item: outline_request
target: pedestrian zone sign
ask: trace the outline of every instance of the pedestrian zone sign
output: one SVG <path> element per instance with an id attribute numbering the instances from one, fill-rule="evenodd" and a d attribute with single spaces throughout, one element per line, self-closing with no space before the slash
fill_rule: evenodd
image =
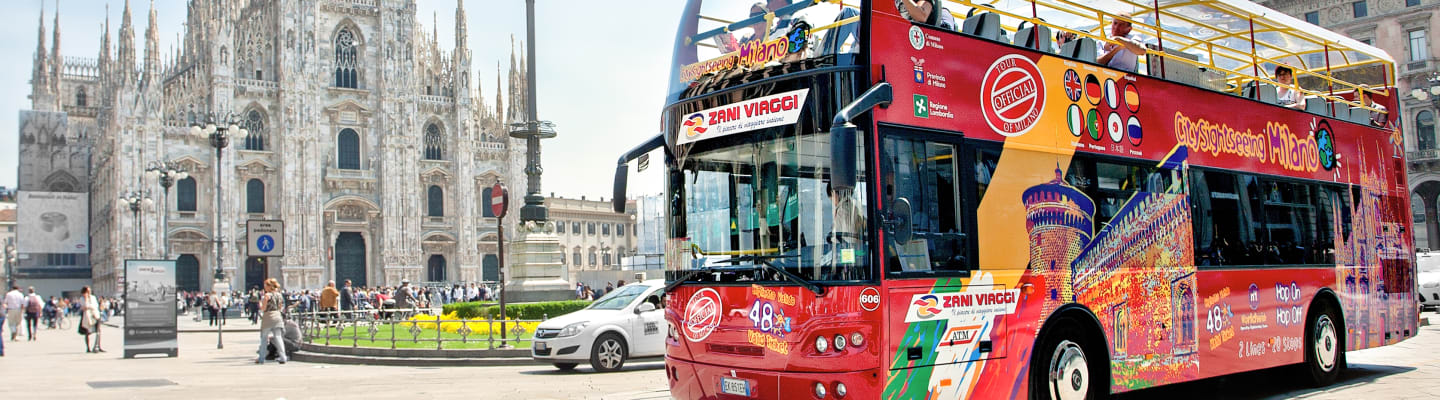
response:
<path id="1" fill-rule="evenodd" d="M 248 256 L 262 257 L 279 256 L 284 256 L 284 232 L 283 221 L 275 220 L 248 220 L 247 225 L 247 232 Z"/>

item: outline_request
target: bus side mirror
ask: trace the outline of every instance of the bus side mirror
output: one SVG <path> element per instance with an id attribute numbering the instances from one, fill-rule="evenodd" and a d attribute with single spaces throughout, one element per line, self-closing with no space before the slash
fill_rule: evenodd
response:
<path id="1" fill-rule="evenodd" d="M 624 214 L 626 205 L 626 196 L 628 177 L 628 164 L 622 163 L 617 165 L 614 178 L 612 203 L 615 212 Z"/>
<path id="2" fill-rule="evenodd" d="M 857 129 L 855 125 L 848 123 L 833 125 L 829 133 L 831 158 L 831 185 L 833 189 L 853 189 L 857 179 L 857 170 L 856 141 Z"/>
<path id="3" fill-rule="evenodd" d="M 896 198 L 891 207 L 888 218 L 883 222 L 886 229 L 894 240 L 901 245 L 909 243 L 913 236 L 913 227 L 911 222 L 912 216 L 912 209 L 910 201 L 905 197 Z"/>

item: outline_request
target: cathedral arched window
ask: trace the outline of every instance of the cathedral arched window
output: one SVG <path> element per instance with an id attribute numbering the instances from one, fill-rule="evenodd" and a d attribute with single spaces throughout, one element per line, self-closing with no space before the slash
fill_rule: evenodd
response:
<path id="1" fill-rule="evenodd" d="M 439 128 L 437 124 L 431 123 L 426 126 L 424 137 L 424 159 L 429 160 L 443 160 L 444 141 Z"/>
<path id="2" fill-rule="evenodd" d="M 352 129 L 347 128 L 340 131 L 337 140 L 337 163 L 339 169 L 347 169 L 356 170 L 360 169 L 360 147 L 358 134 Z"/>
<path id="3" fill-rule="evenodd" d="M 343 88 L 358 88 L 358 42 L 353 32 L 348 28 L 344 28 L 337 33 L 335 43 L 335 86 Z"/>
<path id="4" fill-rule="evenodd" d="M 492 209 L 494 194 L 491 187 L 485 187 L 482 191 L 480 200 L 482 204 L 482 216 L 488 218 L 496 217 Z"/>
<path id="5" fill-rule="evenodd" d="M 79 107 L 85 107 L 87 103 L 87 98 L 86 93 L 83 87 L 78 89 L 75 98 L 76 105 Z"/>
<path id="6" fill-rule="evenodd" d="M 247 213 L 265 213 L 265 185 L 260 179 L 249 179 L 246 185 L 246 205 Z"/>
<path id="7" fill-rule="evenodd" d="M 249 132 L 245 139 L 244 144 L 245 150 L 260 151 L 266 150 L 265 146 L 268 134 L 266 130 L 263 115 L 257 110 L 252 109 L 247 114 L 244 123 L 244 128 Z"/>
<path id="8" fill-rule="evenodd" d="M 177 182 L 176 187 L 177 199 L 176 197 L 177 210 L 183 212 L 193 212 L 197 211 L 197 193 L 196 180 L 192 177 L 188 177 Z"/>
<path id="9" fill-rule="evenodd" d="M 427 198 L 428 196 L 428 211 L 427 215 L 430 217 L 444 217 L 444 204 L 443 189 L 436 185 L 433 185 L 428 188 Z"/>

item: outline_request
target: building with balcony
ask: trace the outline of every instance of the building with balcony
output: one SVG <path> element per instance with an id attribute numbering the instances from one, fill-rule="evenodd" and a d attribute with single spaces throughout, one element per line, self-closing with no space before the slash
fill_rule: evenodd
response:
<path id="1" fill-rule="evenodd" d="M 1435 43 L 1435 33 L 1440 31 L 1440 0 L 1259 0 L 1257 3 L 1385 50 L 1396 60 L 1396 81 L 1398 85 L 1399 120 L 1404 134 L 1408 163 L 1416 248 L 1440 249 L 1440 214 L 1437 210 L 1437 200 L 1440 196 L 1440 142 L 1436 135 L 1436 120 L 1440 113 L 1440 46 Z"/>

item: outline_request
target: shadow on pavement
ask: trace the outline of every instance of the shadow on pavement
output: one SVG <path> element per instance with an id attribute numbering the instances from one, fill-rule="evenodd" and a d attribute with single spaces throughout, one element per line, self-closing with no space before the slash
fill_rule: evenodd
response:
<path id="1" fill-rule="evenodd" d="M 1169 400 L 1181 400 L 1265 399 L 1286 399 L 1353 386 L 1357 386 L 1372 383 L 1379 378 L 1412 371 L 1416 368 L 1351 363 L 1334 384 L 1321 388 L 1309 387 L 1293 366 L 1279 367 L 1167 386 L 1130 392 L 1114 396 L 1118 400 L 1130 400 L 1163 398 Z"/>
<path id="2" fill-rule="evenodd" d="M 544 369 L 529 370 L 520 372 L 521 374 L 543 376 L 552 375 L 556 376 L 586 374 L 599 374 L 589 367 L 588 363 L 581 363 L 578 367 L 570 371 L 562 371 L 550 365 L 545 365 Z M 664 370 L 665 366 L 663 360 L 655 360 L 651 361 L 628 362 L 616 373 L 623 372 L 627 372 L 651 370 Z"/>

